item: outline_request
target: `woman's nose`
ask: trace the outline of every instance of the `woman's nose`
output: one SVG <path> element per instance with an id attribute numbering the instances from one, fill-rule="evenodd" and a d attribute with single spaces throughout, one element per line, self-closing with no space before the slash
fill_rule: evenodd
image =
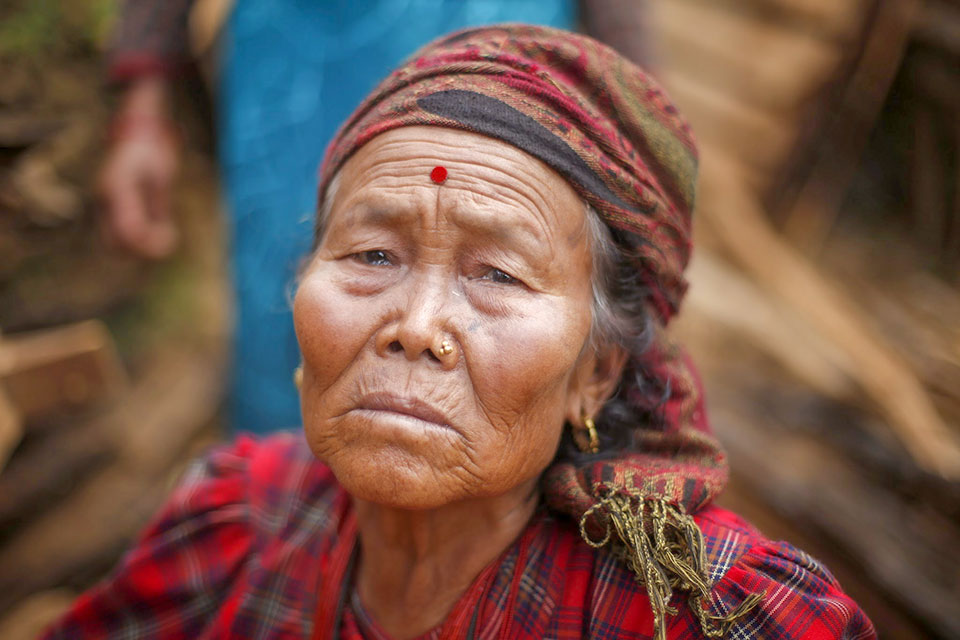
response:
<path id="1" fill-rule="evenodd" d="M 446 369 L 455 364 L 459 350 L 455 346 L 456 342 L 450 332 L 450 297 L 444 283 L 421 277 L 411 282 L 408 289 L 401 296 L 399 314 L 377 335 L 376 346 L 378 354 L 384 356 L 392 353 L 403 354 L 409 362 L 422 358 L 441 363 Z"/>

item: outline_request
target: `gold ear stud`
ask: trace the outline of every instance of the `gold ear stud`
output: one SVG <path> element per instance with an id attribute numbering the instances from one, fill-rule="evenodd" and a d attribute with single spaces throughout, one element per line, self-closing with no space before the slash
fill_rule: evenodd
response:
<path id="1" fill-rule="evenodd" d="M 295 368 L 293 372 L 293 382 L 295 387 L 299 390 L 302 388 L 303 380 L 303 369 L 302 365 Z"/>
<path id="2" fill-rule="evenodd" d="M 589 442 L 587 450 L 588 452 L 596 454 L 599 450 L 599 439 L 595 424 L 593 419 L 589 417 L 584 417 L 584 425 L 588 433 L 589 438 Z"/>

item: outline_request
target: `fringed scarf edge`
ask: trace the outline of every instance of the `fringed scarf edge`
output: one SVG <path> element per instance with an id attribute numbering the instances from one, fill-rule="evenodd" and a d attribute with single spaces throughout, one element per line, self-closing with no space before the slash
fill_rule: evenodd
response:
<path id="1" fill-rule="evenodd" d="M 724 638 L 734 624 L 762 602 L 766 592 L 752 593 L 730 613 L 718 616 L 710 613 L 712 585 L 708 577 L 703 536 L 693 517 L 679 504 L 660 497 L 646 497 L 625 493 L 622 488 L 599 485 L 597 502 L 584 513 L 580 520 L 580 534 L 589 547 L 599 548 L 609 545 L 631 570 L 639 582 L 645 586 L 654 616 L 654 639 L 666 640 L 666 615 L 677 615 L 677 609 L 669 604 L 676 590 L 689 592 L 689 605 L 697 617 L 704 635 L 709 638 Z M 592 537 L 587 529 L 595 527 L 605 530 L 605 534 L 599 539 Z"/>

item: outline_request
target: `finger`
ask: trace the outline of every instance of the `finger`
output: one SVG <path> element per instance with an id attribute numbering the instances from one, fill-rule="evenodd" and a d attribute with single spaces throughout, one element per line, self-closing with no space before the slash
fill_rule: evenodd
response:
<path id="1" fill-rule="evenodd" d="M 156 260 L 168 257 L 173 252 L 177 245 L 178 239 L 178 232 L 176 227 L 170 219 L 160 221 L 154 221 L 150 223 L 148 233 L 143 237 L 141 247 L 141 255 Z"/>
<path id="2" fill-rule="evenodd" d="M 178 238 L 178 233 L 172 213 L 171 200 L 172 188 L 169 181 L 164 179 L 152 179 L 145 186 L 145 205 L 147 213 L 149 232 L 144 239 L 144 252 L 154 259 L 166 257 L 176 249 Z"/>
<path id="3" fill-rule="evenodd" d="M 100 206 L 100 223 L 102 234 L 110 247 L 137 252 L 136 238 L 141 234 L 136 227 L 145 224 L 145 215 L 136 193 L 137 186 L 134 172 L 130 170 L 129 163 L 124 161 L 121 154 L 113 152 L 101 169 L 97 187 L 98 199 Z"/>
<path id="4" fill-rule="evenodd" d="M 111 235 L 117 246 L 139 255 L 150 257 L 146 243 L 145 238 L 149 237 L 150 231 L 143 195 L 143 190 L 128 182 L 120 181 L 108 193 L 106 199 L 106 221 Z"/>
<path id="5" fill-rule="evenodd" d="M 105 246 L 115 249 L 119 246 L 118 238 L 114 228 L 113 219 L 115 207 L 116 193 L 114 174 L 110 163 L 108 162 L 100 170 L 95 191 L 97 218 L 100 234 Z"/>

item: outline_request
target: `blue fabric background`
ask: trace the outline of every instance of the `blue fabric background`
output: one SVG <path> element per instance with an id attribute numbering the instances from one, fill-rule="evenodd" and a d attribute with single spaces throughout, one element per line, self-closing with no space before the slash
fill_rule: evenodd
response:
<path id="1" fill-rule="evenodd" d="M 466 26 L 504 22 L 525 22 L 572 28 L 575 20 L 575 0 L 237 0 L 226 29 L 218 98 L 220 155 L 232 243 L 232 272 L 237 294 L 237 310 L 230 400 L 230 426 L 233 431 L 267 432 L 301 425 L 299 399 L 290 378 L 300 359 L 289 308 L 297 266 L 310 247 L 317 172 L 326 145 L 338 126 L 383 76 L 419 47 L 437 36 Z"/>

